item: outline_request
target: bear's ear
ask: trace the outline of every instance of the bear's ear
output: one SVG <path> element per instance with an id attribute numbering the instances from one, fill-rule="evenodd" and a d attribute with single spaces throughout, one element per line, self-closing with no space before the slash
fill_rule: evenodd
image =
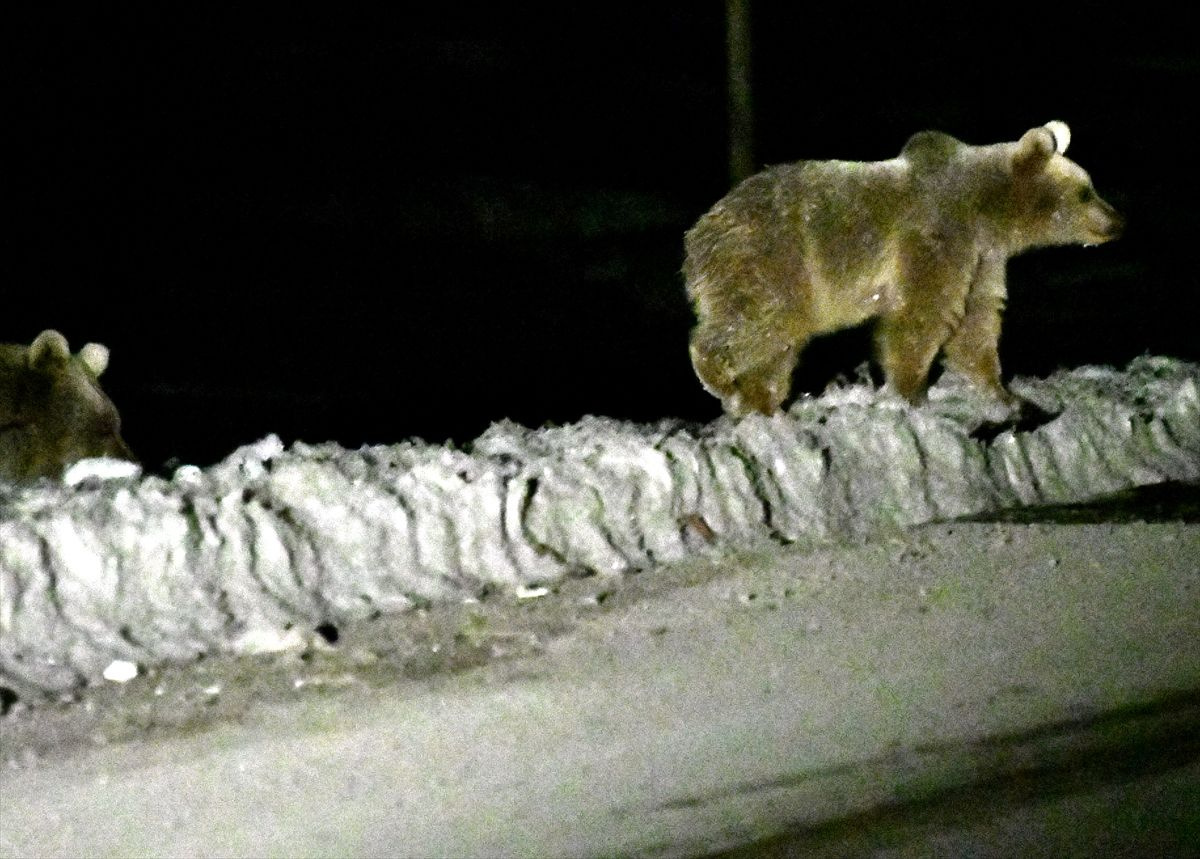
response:
<path id="1" fill-rule="evenodd" d="M 79 358 L 95 377 L 99 377 L 107 368 L 110 354 L 108 348 L 101 344 L 95 343 L 88 343 L 80 351 Z"/>
<path id="2" fill-rule="evenodd" d="M 1043 169 L 1058 148 L 1058 140 L 1054 131 L 1049 126 L 1040 126 L 1025 133 L 1017 143 L 1012 159 L 1014 172 L 1027 174 L 1039 172 Z"/>
<path id="3" fill-rule="evenodd" d="M 1071 134 L 1069 126 L 1064 122 L 1058 120 L 1054 120 L 1045 124 L 1045 128 L 1051 132 L 1055 139 L 1055 146 L 1057 153 L 1064 154 L 1070 144 L 1071 138 Z"/>
<path id="4" fill-rule="evenodd" d="M 39 334 L 29 348 L 27 359 L 29 367 L 37 370 L 45 371 L 64 364 L 70 359 L 70 351 L 68 343 L 65 337 L 57 331 L 49 329 Z"/>

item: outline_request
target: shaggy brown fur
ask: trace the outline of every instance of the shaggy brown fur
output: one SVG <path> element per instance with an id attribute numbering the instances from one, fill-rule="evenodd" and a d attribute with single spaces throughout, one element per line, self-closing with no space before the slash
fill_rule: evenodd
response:
<path id="1" fill-rule="evenodd" d="M 876 353 L 890 387 L 915 404 L 923 399 L 931 363 L 942 352 L 946 365 L 1003 400 L 1011 400 L 1002 383 L 998 352 L 1007 258 L 1035 246 L 1103 243 L 1119 236 L 1124 222 L 1118 213 L 1096 195 L 1086 171 L 1062 155 L 1070 135 L 1064 123 L 1054 122 L 1030 130 L 1015 142 L 975 147 L 933 130 L 913 135 L 897 158 L 879 162 L 809 161 L 771 168 L 744 181 L 706 213 L 686 235 L 685 280 L 699 320 L 691 336 L 691 360 L 702 383 L 732 415 L 775 412 L 787 398 L 798 356 L 811 337 L 876 319 Z"/>
<path id="2" fill-rule="evenodd" d="M 120 419 L 115 407 L 99 386 L 97 378 L 107 366 L 109 350 L 98 344 L 88 344 L 76 355 L 71 354 L 67 341 L 58 331 L 45 330 L 28 346 L 0 344 L 0 479 L 12 481 L 61 476 L 63 467 L 84 458 L 103 456 L 134 460 L 120 433 Z"/>

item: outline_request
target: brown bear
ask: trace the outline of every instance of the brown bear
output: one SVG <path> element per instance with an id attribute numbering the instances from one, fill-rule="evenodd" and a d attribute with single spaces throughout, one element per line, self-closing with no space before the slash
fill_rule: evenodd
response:
<path id="1" fill-rule="evenodd" d="M 1120 215 L 1097 195 L 1086 171 L 1062 155 L 1069 141 L 1069 127 L 1058 120 L 1028 131 L 1016 142 L 971 146 L 941 132 L 927 131 L 911 136 L 898 157 L 880 162 L 808 161 L 773 167 L 742 182 L 707 212 L 685 236 L 684 279 L 698 318 L 690 343 L 691 360 L 702 383 L 735 416 L 776 411 L 788 396 L 793 369 L 805 344 L 815 336 L 877 319 L 874 337 L 877 356 L 890 387 L 914 404 L 923 401 L 931 364 L 940 351 L 947 366 L 1004 401 L 1014 402 L 1002 384 L 998 352 L 1001 314 L 1006 298 L 1005 265 L 1009 257 L 1036 246 L 1103 243 L 1119 236 L 1124 223 Z"/>
<path id="2" fill-rule="evenodd" d="M 90 342 L 76 355 L 72 355 L 66 339 L 57 331 L 45 330 L 29 346 L 0 344 L 0 479 L 14 482 L 44 477 L 60 477 L 64 467 L 83 458 L 104 456 L 134 461 L 134 457 L 120 435 L 120 419 L 117 411 L 96 380 L 107 366 L 109 354 L 104 346 Z"/>

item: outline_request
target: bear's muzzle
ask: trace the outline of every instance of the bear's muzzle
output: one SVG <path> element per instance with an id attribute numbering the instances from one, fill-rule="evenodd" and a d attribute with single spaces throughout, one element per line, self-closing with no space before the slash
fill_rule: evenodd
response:
<path id="1" fill-rule="evenodd" d="M 1103 243 L 1117 239 L 1123 234 L 1125 223 L 1125 218 L 1111 206 L 1103 201 L 1098 201 L 1098 205 L 1089 212 L 1088 219 L 1089 245 Z"/>

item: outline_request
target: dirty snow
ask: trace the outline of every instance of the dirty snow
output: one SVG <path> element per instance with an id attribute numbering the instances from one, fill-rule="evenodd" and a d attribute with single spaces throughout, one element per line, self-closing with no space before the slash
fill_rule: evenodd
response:
<path id="1" fill-rule="evenodd" d="M 305 639 L 292 632 L 441 603 L 474 599 L 497 589 L 528 595 L 568 577 L 619 575 L 689 558 L 895 529 L 1022 504 L 1074 502 L 1132 486 L 1200 479 L 1200 366 L 1144 356 L 1122 371 L 1097 366 L 1014 383 L 1014 390 L 1047 413 L 1040 425 L 998 423 L 994 406 L 951 379 L 931 392 L 930 405 L 917 409 L 865 386 L 850 386 L 823 398 L 799 400 L 787 414 L 694 426 L 671 420 L 643 427 L 590 416 L 573 425 L 535 430 L 500 422 L 464 448 L 409 442 L 350 451 L 333 444 L 285 446 L 273 436 L 241 449 L 210 469 L 184 466 L 170 478 L 83 476 L 76 485 L 0 489 L 0 685 L 25 693 L 62 692 L 96 681 L 115 659 L 142 665 L 189 661 L 205 654 L 261 651 Z"/>

